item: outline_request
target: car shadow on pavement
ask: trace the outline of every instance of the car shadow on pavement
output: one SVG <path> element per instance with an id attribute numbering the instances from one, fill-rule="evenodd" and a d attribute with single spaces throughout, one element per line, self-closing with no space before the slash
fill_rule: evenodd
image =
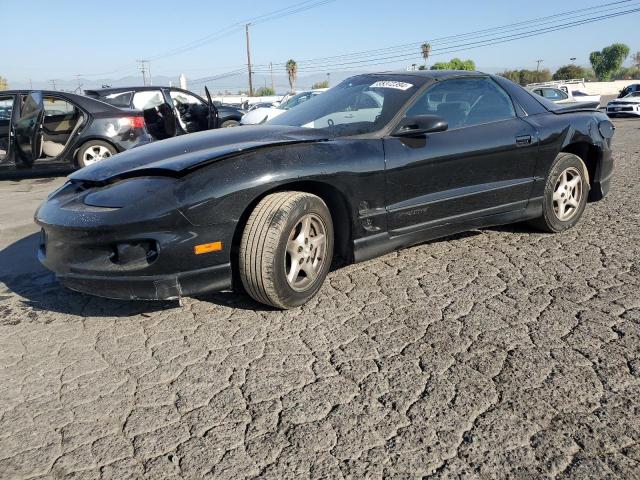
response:
<path id="1" fill-rule="evenodd" d="M 69 290 L 57 281 L 54 274 L 43 267 L 37 259 L 36 254 L 39 243 L 39 234 L 35 233 L 16 241 L 0 251 L 0 284 L 4 284 L 5 288 L 0 290 L 0 302 L 10 298 L 10 292 L 22 297 L 22 303 L 34 309 L 83 316 L 110 317 L 130 316 L 178 307 L 178 301 L 160 301 L 156 302 L 142 301 L 113 300 L 91 296 Z"/>

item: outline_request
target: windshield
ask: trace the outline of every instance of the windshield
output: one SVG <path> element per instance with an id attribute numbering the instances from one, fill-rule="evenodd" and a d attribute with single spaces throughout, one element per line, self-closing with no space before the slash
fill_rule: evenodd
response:
<path id="1" fill-rule="evenodd" d="M 305 102 L 311 98 L 317 95 L 322 92 L 303 92 L 298 94 L 294 95 L 289 98 L 283 103 L 282 103 L 276 108 L 284 110 L 288 110 L 296 106 Z"/>
<path id="2" fill-rule="evenodd" d="M 415 93 L 424 81 L 418 77 L 398 74 L 399 75 L 364 75 L 350 78 L 324 93 L 308 100 L 304 103 L 267 122 L 268 124 L 294 126 L 325 130 L 329 135 L 341 136 L 371 133 L 384 127 L 398 111 Z"/>

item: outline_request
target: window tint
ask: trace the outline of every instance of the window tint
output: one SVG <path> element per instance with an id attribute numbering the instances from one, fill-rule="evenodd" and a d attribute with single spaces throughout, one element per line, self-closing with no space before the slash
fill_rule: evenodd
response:
<path id="1" fill-rule="evenodd" d="M 66 115 L 74 112 L 75 110 L 74 105 L 66 101 L 53 97 L 44 97 L 43 102 L 44 109 L 44 113 L 45 117 L 55 116 L 60 115 Z"/>
<path id="2" fill-rule="evenodd" d="M 114 106 L 123 108 L 127 108 L 130 106 L 133 92 L 129 91 L 130 92 L 121 92 L 113 93 L 100 97 L 99 99 Z"/>
<path id="3" fill-rule="evenodd" d="M 135 109 L 142 110 L 150 109 L 156 107 L 165 103 L 164 98 L 161 91 L 158 90 L 154 91 L 146 91 L 136 92 L 133 99 L 133 105 Z"/>
<path id="4" fill-rule="evenodd" d="M 498 121 L 515 117 L 514 107 L 508 95 L 496 84 L 490 78 L 467 78 L 442 81 L 435 84 L 416 100 L 407 112 L 406 116 L 433 114 L 443 117 L 451 129 Z"/>

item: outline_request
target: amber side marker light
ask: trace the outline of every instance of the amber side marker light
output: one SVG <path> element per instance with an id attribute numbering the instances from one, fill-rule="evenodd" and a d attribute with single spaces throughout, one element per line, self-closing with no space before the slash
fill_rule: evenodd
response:
<path id="1" fill-rule="evenodd" d="M 194 246 L 194 253 L 197 255 L 214 252 L 222 250 L 223 246 L 221 241 L 217 241 L 217 242 L 202 244 Z"/>

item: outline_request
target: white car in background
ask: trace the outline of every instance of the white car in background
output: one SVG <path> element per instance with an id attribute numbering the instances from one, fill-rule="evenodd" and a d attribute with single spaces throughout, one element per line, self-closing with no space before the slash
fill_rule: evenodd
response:
<path id="1" fill-rule="evenodd" d="M 627 115 L 636 116 L 640 116 L 640 91 L 636 91 L 628 94 L 624 97 L 612 100 L 607 104 L 606 113 L 610 116 Z"/>
<path id="2" fill-rule="evenodd" d="M 601 95 L 592 95 L 585 93 L 586 85 L 583 79 L 573 79 L 575 80 L 556 81 L 528 84 L 526 88 L 535 93 L 555 103 L 595 102 L 601 103 Z"/>
<path id="3" fill-rule="evenodd" d="M 254 125 L 263 123 L 308 100 L 326 91 L 328 89 L 316 89 L 285 96 L 277 106 L 256 108 L 251 110 L 243 116 L 240 122 L 241 125 Z"/>

